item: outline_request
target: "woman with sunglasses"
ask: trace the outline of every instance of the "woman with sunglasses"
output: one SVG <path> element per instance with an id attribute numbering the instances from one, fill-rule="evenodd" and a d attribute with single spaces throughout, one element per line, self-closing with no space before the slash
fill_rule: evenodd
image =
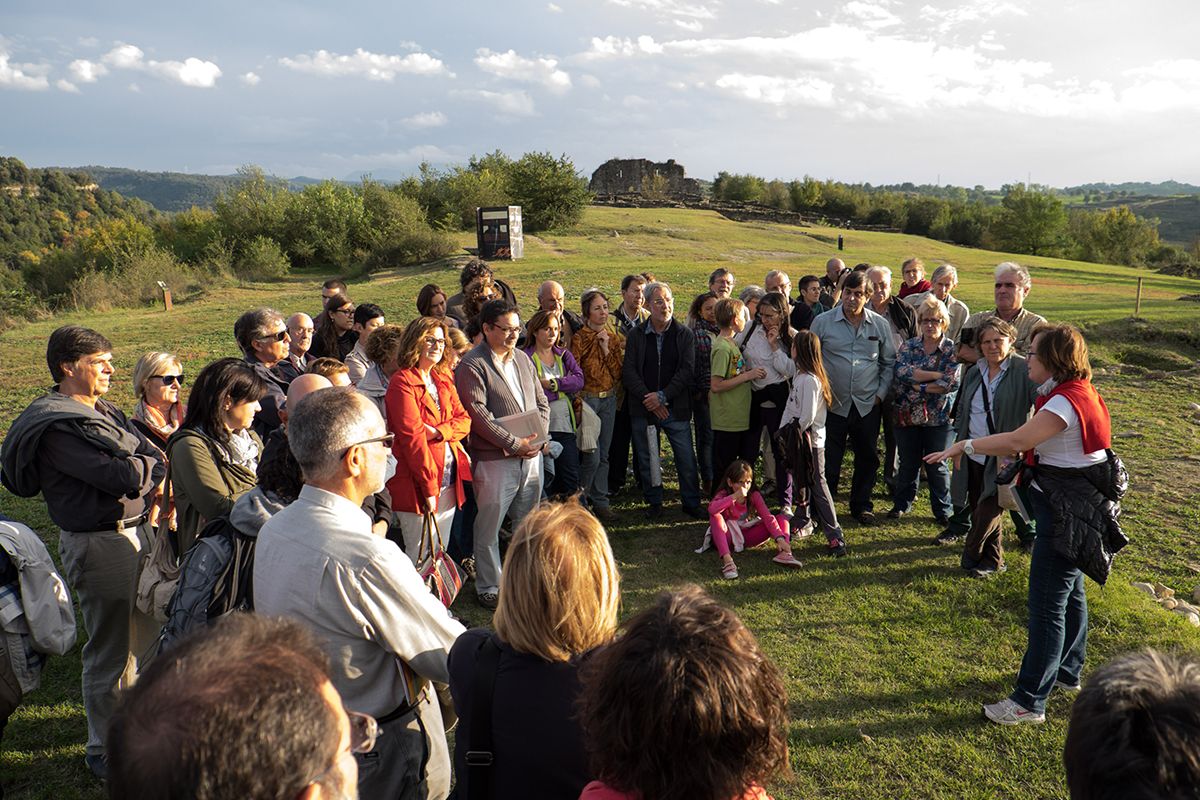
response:
<path id="1" fill-rule="evenodd" d="M 169 460 L 167 480 L 178 512 L 178 553 L 185 553 L 208 521 L 230 513 L 236 500 L 257 485 L 256 469 L 263 447 L 262 439 L 251 428 L 255 415 L 260 409 L 260 401 L 267 393 L 267 385 L 254 368 L 241 359 L 223 358 L 209 364 L 200 371 L 190 395 L 187 411 L 181 426 L 168 440 L 166 453 Z"/>
<path id="2" fill-rule="evenodd" d="M 391 376 L 384 399 L 388 429 L 394 436 L 392 451 L 396 459 L 396 472 L 387 485 L 401 530 L 405 552 L 413 562 L 417 560 L 425 515 L 434 514 L 444 544 L 450 533 L 456 511 L 464 501 L 463 481 L 471 480 L 469 461 L 462 442 L 470 431 L 470 419 L 459 399 L 445 353 L 449 340 L 447 323 L 432 317 L 419 317 L 407 326 L 399 349 L 398 368 Z"/>
<path id="3" fill-rule="evenodd" d="M 182 403 L 183 369 L 177 356 L 163 352 L 150 352 L 143 355 L 136 364 L 133 373 L 134 390 L 137 401 L 131 420 L 132 424 L 154 444 L 165 451 L 168 438 L 181 426 L 187 407 Z M 171 498 L 162 494 L 166 487 L 160 485 L 160 495 L 150 510 L 150 523 L 156 529 L 164 516 L 173 524 L 174 508 Z"/>

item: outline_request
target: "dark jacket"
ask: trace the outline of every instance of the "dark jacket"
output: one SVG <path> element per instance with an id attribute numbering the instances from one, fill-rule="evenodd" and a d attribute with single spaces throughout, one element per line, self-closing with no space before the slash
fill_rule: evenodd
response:
<path id="1" fill-rule="evenodd" d="M 65 530 L 93 531 L 100 525 L 142 515 L 166 471 L 162 452 L 134 429 L 122 412 L 109 402 L 99 398 L 95 410 L 55 391 L 33 401 L 14 422 L 6 436 L 1 455 L 3 485 L 18 496 L 30 497 L 42 491 L 52 520 Z"/>
<path id="2" fill-rule="evenodd" d="M 997 433 L 1010 432 L 1024 425 L 1030 417 L 1038 386 L 1028 377 L 1028 365 L 1024 358 L 1014 353 L 1008 358 L 1009 364 L 996 389 L 995 396 L 991 403 L 992 416 Z M 955 442 L 969 438 L 970 409 L 974 396 L 981 390 L 983 378 L 977 366 L 964 364 L 959 393 L 956 402 L 953 425 L 956 433 Z M 951 482 L 952 498 L 955 505 L 966 506 L 968 496 L 968 471 L 965 463 L 955 470 Z M 987 498 L 996 492 L 997 458 L 987 456 L 984 468 L 984 476 L 981 498 Z"/>
<path id="3" fill-rule="evenodd" d="M 918 335 L 916 310 L 895 295 L 889 297 L 886 316 L 894 327 L 899 330 L 904 340 L 911 339 Z M 867 306 L 871 311 L 875 311 L 869 300 Z"/>
<path id="4" fill-rule="evenodd" d="M 791 306 L 791 310 L 789 318 L 790 325 L 792 329 L 797 331 L 806 330 L 810 328 L 815 315 L 812 309 L 802 300 L 789 301 Z"/>
<path id="5" fill-rule="evenodd" d="M 647 416 L 647 411 L 642 401 L 645 395 L 653 391 L 662 391 L 672 418 L 681 421 L 689 421 L 691 416 L 690 398 L 695 366 L 695 334 L 687 327 L 672 319 L 665 335 L 672 338 L 677 354 L 676 367 L 672 374 L 669 370 L 659 373 L 659 386 L 649 387 L 646 381 L 646 369 L 653 361 L 656 367 L 659 362 L 656 343 L 646 329 L 649 321 L 633 327 L 627 337 L 625 359 L 622 371 L 622 380 L 629 398 L 628 407 L 631 416 Z"/>
<path id="6" fill-rule="evenodd" d="M 285 405 L 289 381 L 280 371 L 281 362 L 274 367 L 269 368 L 253 355 L 247 355 L 244 360 L 251 365 L 267 386 L 268 392 L 260 401 L 261 410 L 255 415 L 252 430 L 263 440 L 281 424 L 280 411 Z"/>
<path id="7" fill-rule="evenodd" d="M 1110 573 L 1115 554 L 1129 542 L 1121 529 L 1119 497 L 1125 490 L 1113 491 L 1108 461 L 1085 468 L 1061 468 L 1038 464 L 1034 469 L 1037 482 L 1054 514 L 1053 544 L 1056 552 L 1102 586 Z"/>

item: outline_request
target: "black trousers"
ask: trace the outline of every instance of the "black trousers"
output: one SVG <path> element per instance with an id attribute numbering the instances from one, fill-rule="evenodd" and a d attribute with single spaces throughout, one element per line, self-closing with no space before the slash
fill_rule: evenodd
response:
<path id="1" fill-rule="evenodd" d="M 872 494 L 876 484 L 880 461 L 877 449 L 881 420 L 880 406 L 876 404 L 866 416 L 861 415 L 852 403 L 848 417 L 843 417 L 829 411 L 826 422 L 826 476 L 831 494 L 836 495 L 840 482 L 843 458 L 848 439 L 853 456 L 853 474 L 849 502 L 850 514 L 856 515 L 873 510 Z"/>

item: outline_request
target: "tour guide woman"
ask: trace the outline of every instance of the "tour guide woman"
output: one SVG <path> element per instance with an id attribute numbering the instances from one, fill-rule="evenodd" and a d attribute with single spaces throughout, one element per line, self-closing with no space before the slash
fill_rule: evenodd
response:
<path id="1" fill-rule="evenodd" d="M 1008 698 L 982 707 L 986 718 L 1003 725 L 1044 722 L 1046 699 L 1055 686 L 1069 692 L 1078 689 L 1086 651 L 1087 605 L 1083 582 L 1084 572 L 1102 584 L 1106 580 L 1114 553 L 1126 542 L 1117 522 L 1119 499 L 1125 488 L 1112 478 L 1109 464 L 1110 420 L 1108 410 L 1092 384 L 1086 344 L 1078 329 L 1066 324 L 1036 329 L 1027 363 L 1031 379 L 1040 384 L 1034 418 L 1015 431 L 959 441 L 946 450 L 926 457 L 929 462 L 979 453 L 996 456 L 1035 451 L 1031 499 L 1038 527 L 1030 565 L 1028 644 L 1014 689 Z"/>

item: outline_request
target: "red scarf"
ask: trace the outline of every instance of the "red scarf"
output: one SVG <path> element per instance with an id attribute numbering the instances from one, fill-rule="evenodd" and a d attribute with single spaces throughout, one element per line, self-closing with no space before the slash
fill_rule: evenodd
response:
<path id="1" fill-rule="evenodd" d="M 1037 397 L 1035 401 L 1035 409 L 1041 409 L 1053 396 L 1062 396 L 1066 397 L 1078 416 L 1081 434 L 1083 452 L 1088 453 L 1108 449 L 1111 445 L 1111 424 L 1109 412 L 1103 400 L 1090 382 L 1080 379 L 1073 379 L 1058 385 L 1047 395 Z"/>

